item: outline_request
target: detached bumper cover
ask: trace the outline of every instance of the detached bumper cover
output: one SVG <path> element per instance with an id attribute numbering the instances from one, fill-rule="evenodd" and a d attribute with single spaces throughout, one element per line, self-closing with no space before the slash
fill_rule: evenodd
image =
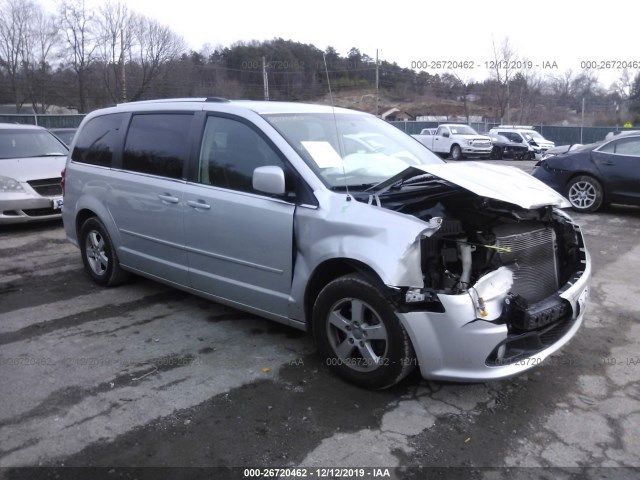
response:
<path id="1" fill-rule="evenodd" d="M 591 274 L 591 264 L 589 254 L 585 251 L 584 271 L 578 273 L 554 296 L 520 311 L 506 312 L 502 311 L 496 319 L 490 321 L 478 318 L 477 306 L 472 296 L 466 293 L 458 295 L 440 295 L 439 299 L 445 309 L 445 313 L 421 312 L 411 312 L 398 314 L 413 343 L 422 376 L 427 379 L 436 379 L 456 381 L 480 381 L 501 379 L 517 375 L 541 363 L 549 356 L 565 345 L 577 332 L 583 321 L 588 293 L 588 285 Z M 502 309 L 508 294 L 508 287 L 487 304 L 493 309 Z M 538 329 L 526 331 L 517 329 L 519 321 L 521 328 L 529 328 L 538 324 Z M 504 315 L 516 315 L 506 323 Z"/>

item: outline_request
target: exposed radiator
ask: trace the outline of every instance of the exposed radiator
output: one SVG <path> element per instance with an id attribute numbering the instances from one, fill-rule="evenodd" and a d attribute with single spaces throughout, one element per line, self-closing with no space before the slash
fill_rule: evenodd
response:
<path id="1" fill-rule="evenodd" d="M 559 289 L 558 280 L 555 241 L 555 233 L 552 228 L 547 228 L 538 223 L 521 223 L 523 224 L 504 225 L 494 228 L 497 246 L 506 250 L 499 250 L 499 255 L 503 264 L 512 270 L 514 274 L 514 282 L 511 291 L 520 295 L 530 303 L 534 303 L 551 295 Z"/>

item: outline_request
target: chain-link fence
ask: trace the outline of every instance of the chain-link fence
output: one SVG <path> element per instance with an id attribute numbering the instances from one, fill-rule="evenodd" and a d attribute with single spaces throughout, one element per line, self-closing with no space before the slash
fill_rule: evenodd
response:
<path id="1" fill-rule="evenodd" d="M 606 134 L 612 131 L 619 131 L 634 130 L 634 128 L 564 126 L 544 125 L 534 125 L 533 127 L 536 131 L 540 132 L 542 136 L 558 145 L 566 145 L 580 143 L 585 144 L 597 142 L 605 139 Z M 452 123 L 450 122 L 408 121 L 392 121 L 391 124 L 409 134 L 419 134 L 423 128 L 435 128 L 441 123 Z M 470 126 L 480 133 L 486 133 L 492 128 L 499 126 L 497 123 L 482 122 L 484 123 L 471 123 Z"/>

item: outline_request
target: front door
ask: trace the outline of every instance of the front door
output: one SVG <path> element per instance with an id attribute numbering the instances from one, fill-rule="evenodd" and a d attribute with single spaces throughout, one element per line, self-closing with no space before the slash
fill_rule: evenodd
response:
<path id="1" fill-rule="evenodd" d="M 192 287 L 211 295 L 277 315 L 286 316 L 291 287 L 292 273 L 294 203 L 252 190 L 252 171 L 259 166 L 276 165 L 285 168 L 285 163 L 272 146 L 255 128 L 237 119 L 225 117 L 209 116 L 206 122 L 199 159 L 198 181 L 188 184 L 185 196 L 184 223 Z"/>

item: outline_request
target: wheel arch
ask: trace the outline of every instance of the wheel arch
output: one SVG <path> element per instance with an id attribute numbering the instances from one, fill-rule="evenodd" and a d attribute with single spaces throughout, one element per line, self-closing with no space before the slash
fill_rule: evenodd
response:
<path id="1" fill-rule="evenodd" d="M 312 314 L 313 306 L 321 290 L 332 281 L 340 277 L 353 273 L 359 273 L 383 290 L 386 287 L 379 276 L 371 267 L 360 261 L 348 258 L 334 258 L 325 261 L 318 265 L 311 274 L 304 293 L 304 306 L 305 322 L 310 333 L 312 330 Z"/>
<path id="2" fill-rule="evenodd" d="M 92 217 L 98 217 L 98 215 L 92 210 L 88 208 L 82 208 L 77 214 L 75 220 L 75 229 L 77 238 L 81 237 L 80 236 L 80 231 L 82 227 L 86 220 Z"/>

